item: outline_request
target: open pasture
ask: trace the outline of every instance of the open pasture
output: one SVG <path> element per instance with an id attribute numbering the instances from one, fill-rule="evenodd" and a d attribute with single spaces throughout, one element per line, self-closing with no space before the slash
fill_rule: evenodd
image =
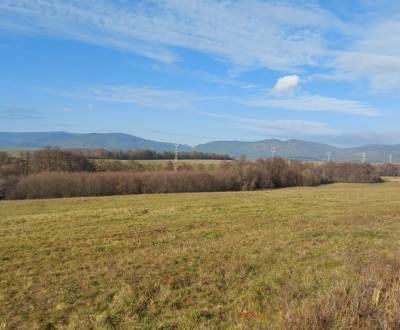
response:
<path id="1" fill-rule="evenodd" d="M 131 162 L 137 162 L 144 165 L 166 165 L 166 163 L 171 162 L 178 165 L 183 164 L 192 165 L 190 166 L 207 165 L 213 165 L 217 166 L 222 162 L 224 161 L 220 160 L 210 160 L 204 159 L 206 160 L 198 159 L 178 159 L 178 161 L 172 160 L 118 160 L 123 163 L 128 164 Z M 115 161 L 117 160 L 113 160 L 111 161 Z"/>
<path id="2" fill-rule="evenodd" d="M 399 248 L 400 244 L 400 182 L 386 182 L 382 184 L 335 184 L 309 188 L 290 188 L 264 191 L 118 196 L 108 197 L 13 201 L 0 201 L 0 329 L 309 329 L 394 329 L 399 326 L 400 314 Z"/>

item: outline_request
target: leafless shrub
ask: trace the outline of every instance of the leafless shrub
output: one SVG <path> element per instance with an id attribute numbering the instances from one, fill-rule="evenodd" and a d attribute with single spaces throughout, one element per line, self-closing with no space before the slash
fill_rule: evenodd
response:
<path id="1" fill-rule="evenodd" d="M 400 176 L 400 165 L 398 164 L 391 164 L 387 163 L 385 164 L 378 164 L 374 166 L 376 174 L 380 176 Z"/>

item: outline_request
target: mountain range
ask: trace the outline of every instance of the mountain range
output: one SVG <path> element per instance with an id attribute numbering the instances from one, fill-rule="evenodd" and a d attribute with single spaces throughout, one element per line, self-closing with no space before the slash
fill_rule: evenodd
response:
<path id="1" fill-rule="evenodd" d="M 391 154 L 393 162 L 400 162 L 400 145 L 367 145 L 356 147 L 341 148 L 326 144 L 293 139 L 284 141 L 276 139 L 269 139 L 253 142 L 229 141 L 216 141 L 198 145 L 194 147 L 183 145 L 178 146 L 180 151 L 194 151 L 223 153 L 239 159 L 242 155 L 249 159 L 272 157 L 272 150 L 275 150 L 275 155 L 289 159 L 310 160 L 325 160 L 329 156 L 333 160 L 361 160 L 364 152 L 368 161 L 375 162 L 387 162 Z M 123 149 L 149 149 L 159 151 L 175 151 L 175 144 L 150 140 L 122 133 L 92 133 L 82 134 L 63 132 L 0 132 L 0 148 L 38 148 L 46 146 L 57 146 L 63 148 L 92 148 Z"/>

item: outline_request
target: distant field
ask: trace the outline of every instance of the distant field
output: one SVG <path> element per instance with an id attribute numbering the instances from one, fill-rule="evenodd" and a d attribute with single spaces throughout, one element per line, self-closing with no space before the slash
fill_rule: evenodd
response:
<path id="1" fill-rule="evenodd" d="M 22 148 L 24 149 L 16 148 L 0 148 L 0 152 L 6 152 L 11 155 L 14 156 L 18 156 L 22 153 L 28 152 L 26 151 L 32 152 L 38 148 Z"/>
<path id="2" fill-rule="evenodd" d="M 132 165 L 139 163 L 147 167 L 148 168 L 152 168 L 157 169 L 162 168 L 167 165 L 168 162 L 172 162 L 175 165 L 179 166 L 188 165 L 196 168 L 200 166 L 210 167 L 214 168 L 219 166 L 223 160 L 189 160 L 181 159 L 176 162 L 173 160 L 124 160 L 102 159 L 92 159 L 93 162 L 99 164 L 103 163 L 107 163 L 111 164 L 117 162 L 119 162 L 129 167 L 130 163 Z"/>
<path id="3" fill-rule="evenodd" d="M 222 161 L 220 160 L 197 160 L 189 159 L 191 160 L 182 159 L 177 162 L 178 163 L 185 163 L 191 165 L 196 165 L 200 164 L 207 165 L 214 164 L 218 164 Z M 163 164 L 170 161 L 175 162 L 174 160 L 139 160 L 136 162 L 139 162 L 145 164 Z"/>
<path id="4" fill-rule="evenodd" d="M 220 160 L 206 160 L 188 159 L 190 160 L 183 159 L 179 159 L 177 164 L 182 163 L 183 163 L 191 165 L 195 165 L 204 164 L 202 165 L 218 164 L 222 161 Z M 0 148 L 0 152 L 6 152 L 13 156 L 18 156 L 22 153 L 24 153 L 28 151 L 32 152 L 37 149 L 33 148 L 29 149 L 29 148 L 20 149 L 14 148 Z M 173 160 L 135 160 L 135 162 L 138 162 L 147 165 L 147 164 L 151 164 L 162 165 L 169 161 L 176 162 Z M 131 160 L 119 160 L 122 162 L 131 162 Z"/>
<path id="5" fill-rule="evenodd" d="M 381 184 L 336 184 L 310 188 L 290 188 L 266 191 L 120 196 L 112 197 L 0 202 L 0 329 L 292 329 L 397 329 L 400 321 L 400 252 L 400 182 L 388 182 Z"/>
<path id="6" fill-rule="evenodd" d="M 97 160 L 99 159 L 92 159 L 95 161 L 119 161 L 123 163 L 136 162 L 138 162 L 144 164 L 158 164 L 162 165 L 168 162 L 172 162 L 175 163 L 175 160 L 123 160 L 107 159 L 103 159 Z M 221 160 L 204 160 L 192 159 L 188 160 L 184 159 L 181 159 L 176 162 L 179 164 L 184 163 L 192 165 L 204 164 L 205 165 L 214 164 L 218 164 L 223 161 Z"/>

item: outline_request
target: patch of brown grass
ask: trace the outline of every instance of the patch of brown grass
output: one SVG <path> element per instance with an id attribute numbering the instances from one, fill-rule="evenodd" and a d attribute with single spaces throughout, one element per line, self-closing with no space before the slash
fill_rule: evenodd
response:
<path id="1" fill-rule="evenodd" d="M 352 281 L 345 279 L 340 279 L 326 292 L 320 294 L 311 301 L 305 302 L 297 309 L 289 310 L 286 316 L 285 328 L 296 329 L 388 329 L 400 329 L 400 259 L 385 259 L 383 260 L 375 260 L 366 266 L 353 268 L 356 275 Z"/>

